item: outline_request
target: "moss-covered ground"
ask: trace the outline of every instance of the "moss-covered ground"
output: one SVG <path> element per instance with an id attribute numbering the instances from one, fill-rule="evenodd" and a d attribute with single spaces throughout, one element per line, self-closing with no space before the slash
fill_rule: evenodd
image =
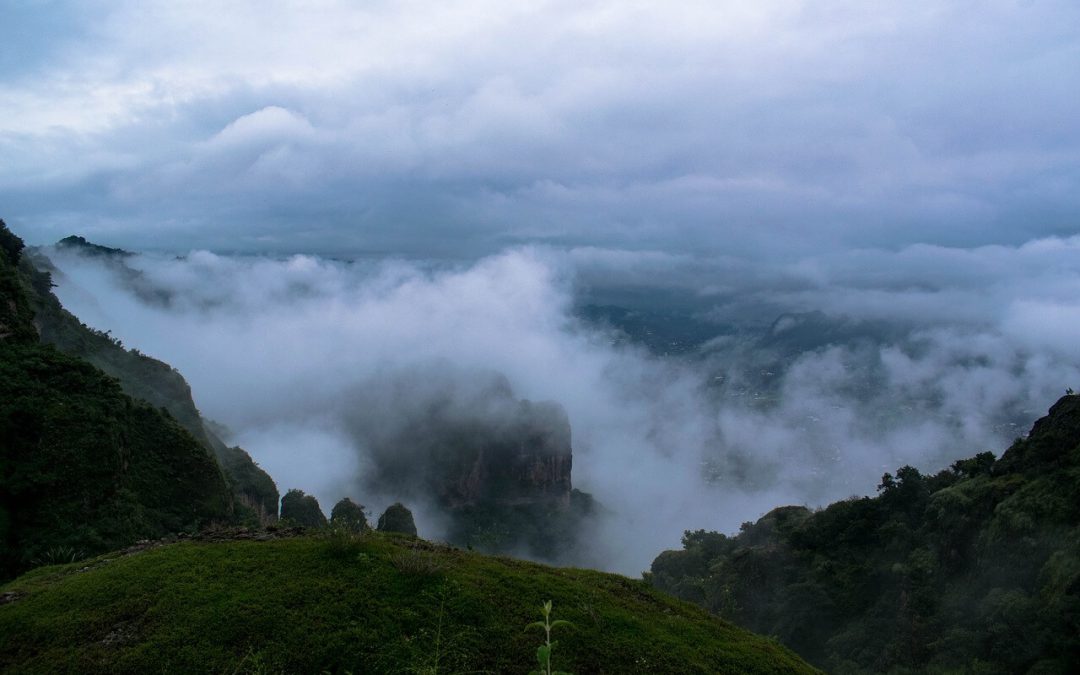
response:
<path id="1" fill-rule="evenodd" d="M 538 619 L 541 603 L 552 599 L 555 618 L 570 620 L 574 626 L 559 628 L 553 663 L 560 670 L 582 673 L 792 673 L 815 671 L 775 641 L 757 636 L 629 578 L 592 571 L 558 568 L 471 552 L 387 534 L 346 535 L 340 532 L 269 540 L 187 541 L 35 570 L 0 588 L 0 671 L 15 673 L 396 673 L 529 672 L 542 636 L 523 627 Z"/>

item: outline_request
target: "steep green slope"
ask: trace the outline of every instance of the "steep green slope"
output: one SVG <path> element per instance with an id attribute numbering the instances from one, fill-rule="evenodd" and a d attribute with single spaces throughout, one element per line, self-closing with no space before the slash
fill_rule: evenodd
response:
<path id="1" fill-rule="evenodd" d="M 808 673 L 814 671 L 784 648 L 627 578 L 598 572 L 556 568 L 469 552 L 378 532 L 349 537 L 337 536 L 285 538 L 268 541 L 181 542 L 126 555 L 117 553 L 87 564 L 42 568 L 0 589 L 0 671 L 29 673 L 168 672 L 277 673 L 526 672 L 533 668 L 541 634 L 523 629 L 538 618 L 540 603 L 553 600 L 555 618 L 570 620 L 574 626 L 558 628 L 553 663 L 558 669 L 581 673 Z"/>
<path id="2" fill-rule="evenodd" d="M 1056 403 L 1025 440 L 1019 440 L 998 460 L 986 452 L 930 477 L 908 466 L 884 476 L 877 497 L 842 501 L 814 513 L 802 507 L 782 507 L 743 527 L 736 537 L 701 531 L 685 533 L 683 550 L 663 552 L 653 563 L 650 578 L 656 586 L 699 604 L 752 630 L 776 636 L 808 659 L 835 672 L 900 672 L 1069 673 L 1080 660 L 1080 396 L 1068 395 Z"/>
<path id="3" fill-rule="evenodd" d="M 0 519 L 4 540 L 2 558 L 6 574 L 59 555 L 76 556 L 109 550 L 145 537 L 153 537 L 231 518 L 231 497 L 214 459 L 171 418 L 124 395 L 116 382 L 88 364 L 61 354 L 47 346 L 0 344 Z"/>
<path id="4" fill-rule="evenodd" d="M 181 374 L 167 364 L 134 350 L 128 350 L 107 334 L 89 328 L 64 308 L 52 292 L 52 275 L 57 273 L 49 259 L 38 250 L 30 250 L 20 261 L 19 270 L 26 280 L 26 295 L 41 341 L 53 345 L 64 353 L 87 361 L 118 380 L 125 393 L 154 407 L 166 409 L 179 424 L 216 456 L 236 497 L 237 516 L 251 524 L 271 522 L 276 518 L 279 494 L 273 481 L 242 448 L 226 446 L 204 422 L 193 402 L 190 387 Z M 79 237 L 70 237 L 57 244 L 70 252 L 113 260 L 119 265 L 131 253 L 94 245 Z"/>
<path id="5" fill-rule="evenodd" d="M 26 277 L 17 270 L 22 244 L 0 221 L 0 388 L 0 579 L 42 562 L 108 551 L 133 541 L 234 518 L 231 494 L 213 456 L 167 414 L 125 395 L 116 381 L 82 360 L 69 357 L 38 341 Z"/>

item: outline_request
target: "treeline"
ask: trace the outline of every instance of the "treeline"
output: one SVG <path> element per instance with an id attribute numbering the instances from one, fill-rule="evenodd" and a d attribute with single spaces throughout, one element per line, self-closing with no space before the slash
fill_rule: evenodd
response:
<path id="1" fill-rule="evenodd" d="M 280 523 L 284 526 L 293 526 L 307 528 L 323 528 L 331 526 L 358 533 L 370 530 L 364 506 L 358 504 L 348 497 L 342 498 L 332 509 L 330 519 L 326 518 L 316 498 L 298 489 L 291 489 L 281 498 Z M 412 512 L 399 502 L 389 506 L 379 518 L 376 527 L 378 531 L 418 536 Z"/>
<path id="2" fill-rule="evenodd" d="M 646 575 L 655 586 L 698 604 L 756 632 L 776 636 L 811 662 L 835 673 L 886 672 L 1068 673 L 1080 662 L 1080 396 L 1066 395 L 1035 425 L 1027 439 L 1018 440 L 997 460 L 987 451 L 931 476 L 908 466 L 883 477 L 876 498 L 853 498 L 814 512 L 799 506 L 779 507 L 731 537 L 708 531 L 685 532 L 682 550 L 662 552 Z"/>

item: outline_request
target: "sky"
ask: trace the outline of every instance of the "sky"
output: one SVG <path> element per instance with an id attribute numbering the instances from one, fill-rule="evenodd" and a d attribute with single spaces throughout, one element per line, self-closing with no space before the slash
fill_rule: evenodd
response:
<path id="1" fill-rule="evenodd" d="M 361 437 L 348 431 L 374 387 L 425 377 L 462 391 L 497 372 L 521 399 L 558 401 L 573 429 L 574 481 L 608 508 L 587 564 L 636 575 L 687 529 L 731 531 L 780 504 L 811 504 L 872 493 L 882 474 L 908 463 L 932 472 L 983 450 L 1000 451 L 1080 376 L 1080 3 L 1069 0 L 1010 0 L 610 2 L 23 2 L 0 0 L 0 215 L 27 243 L 45 245 L 70 234 L 144 253 L 128 260 L 161 295 L 143 296 L 105 264 L 52 250 L 59 298 L 82 320 L 181 370 L 203 414 L 226 425 L 284 489 L 297 487 L 318 495 L 325 508 L 345 494 L 377 509 L 394 496 L 357 493 L 369 459 Z M 668 358 L 625 343 L 580 318 L 582 289 L 678 289 L 682 310 L 717 326 L 717 337 L 687 359 Z M 790 355 L 767 403 L 713 396 L 716 377 L 735 382 L 811 310 L 840 327 L 878 331 Z M 421 532 L 437 532 L 437 515 L 418 504 Z M 723 334 L 730 323 L 761 331 L 786 312 L 769 334 Z"/>
<path id="2" fill-rule="evenodd" d="M 125 248 L 359 255 L 387 253 L 473 259 L 524 243 L 791 262 L 853 249 L 896 250 L 916 244 L 966 248 L 1068 236 L 1077 230 L 1080 196 L 1080 6 L 1070 0 L 914 0 L 899 4 L 848 0 L 733 2 L 332 2 L 65 2 L 5 0 L 0 7 L 0 216 L 31 243 L 44 244 L 73 233 Z"/>

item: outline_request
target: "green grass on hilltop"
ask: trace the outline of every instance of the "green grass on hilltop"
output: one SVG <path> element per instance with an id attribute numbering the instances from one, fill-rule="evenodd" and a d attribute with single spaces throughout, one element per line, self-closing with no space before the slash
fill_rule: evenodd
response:
<path id="1" fill-rule="evenodd" d="M 556 669 L 578 673 L 809 673 L 815 671 L 773 640 L 757 636 L 629 578 L 592 571 L 554 568 L 522 561 L 488 556 L 394 536 L 371 533 L 358 537 L 323 535 L 261 541 L 180 542 L 128 555 L 112 554 L 87 562 L 39 568 L 0 588 L 0 665 L 3 672 L 274 673 L 424 673 L 527 672 L 534 667 L 539 637 L 523 627 L 538 619 L 541 603 L 553 600 L 554 618 L 569 620 L 574 626 L 560 628 L 553 663 Z"/>

